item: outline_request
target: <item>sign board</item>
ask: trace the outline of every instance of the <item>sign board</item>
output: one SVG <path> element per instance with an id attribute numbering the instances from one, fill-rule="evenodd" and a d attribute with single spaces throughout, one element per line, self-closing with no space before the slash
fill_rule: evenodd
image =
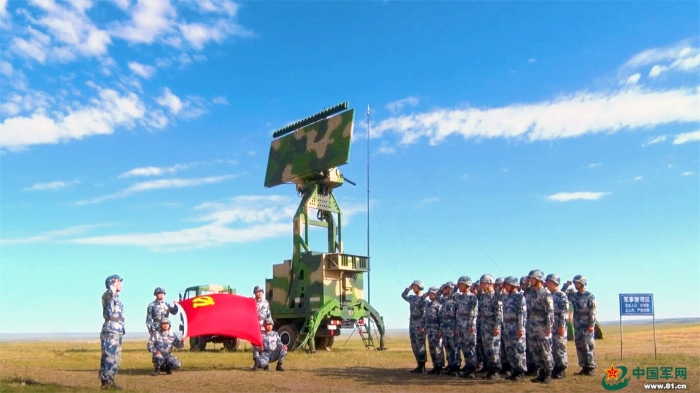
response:
<path id="1" fill-rule="evenodd" d="M 646 293 L 648 294 L 619 294 L 620 315 L 631 316 L 654 316 L 654 309 L 653 294 Z"/>

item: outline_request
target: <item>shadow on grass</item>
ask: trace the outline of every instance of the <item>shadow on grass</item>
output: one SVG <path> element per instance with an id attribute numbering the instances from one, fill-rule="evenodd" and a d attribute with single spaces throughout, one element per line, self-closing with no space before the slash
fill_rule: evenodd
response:
<path id="1" fill-rule="evenodd" d="M 213 366 L 208 368 L 183 368 L 172 371 L 173 375 L 180 373 L 204 372 L 213 371 L 231 371 L 254 372 L 251 367 L 241 366 Z M 140 376 L 145 375 L 151 376 L 154 368 L 127 368 L 119 370 L 118 375 Z M 94 373 L 96 374 L 100 371 L 97 369 L 67 369 L 61 371 L 85 373 Z M 163 372 L 161 372 L 160 376 L 168 376 Z"/>
<path id="2" fill-rule="evenodd" d="M 351 368 L 321 368 L 313 370 L 306 370 L 311 374 L 322 377 L 339 380 L 339 382 L 352 380 L 356 383 L 371 386 L 379 383 L 382 385 L 389 385 L 404 386 L 408 384 L 413 385 L 433 385 L 437 383 L 441 385 L 460 386 L 488 385 L 496 383 L 508 382 L 502 379 L 498 380 L 486 380 L 480 379 L 481 375 L 476 376 L 479 379 L 467 379 L 454 376 L 441 375 L 411 374 L 409 369 L 392 369 L 361 367 L 353 367 Z"/>
<path id="3" fill-rule="evenodd" d="M 76 387 L 52 383 L 44 383 L 32 378 L 26 378 L 15 376 L 16 377 L 7 378 L 0 380 L 0 392 L 23 392 L 42 393 L 65 392 L 91 392 L 99 389 L 99 385 L 94 388 Z M 132 391 L 124 388 L 123 392 L 130 392 Z"/>

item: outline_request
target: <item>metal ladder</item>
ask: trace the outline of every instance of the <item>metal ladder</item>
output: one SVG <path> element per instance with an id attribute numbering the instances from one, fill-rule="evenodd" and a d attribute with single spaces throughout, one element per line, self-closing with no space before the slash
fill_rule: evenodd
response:
<path id="1" fill-rule="evenodd" d="M 359 324 L 359 320 L 355 322 L 355 326 L 361 338 L 366 349 L 375 349 L 373 341 L 369 319 L 367 324 Z"/>
<path id="2" fill-rule="evenodd" d="M 313 318 L 308 318 L 307 316 L 301 330 L 298 334 L 297 338 L 292 348 L 292 349 L 297 350 L 305 347 L 310 339 L 315 338 L 311 335 L 309 333 L 311 329 L 311 325 L 313 324 Z"/>

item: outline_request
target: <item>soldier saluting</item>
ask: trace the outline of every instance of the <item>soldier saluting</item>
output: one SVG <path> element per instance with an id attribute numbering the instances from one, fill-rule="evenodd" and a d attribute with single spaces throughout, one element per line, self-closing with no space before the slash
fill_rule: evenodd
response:
<path id="1" fill-rule="evenodd" d="M 422 281 L 416 280 L 403 291 L 401 295 L 404 300 L 409 303 L 410 309 L 409 335 L 411 343 L 412 350 L 418 366 L 410 372 L 412 373 L 423 373 L 427 370 L 425 369 L 426 357 L 426 334 L 424 330 L 424 314 L 427 300 L 421 293 L 424 288 Z M 413 294 L 408 295 L 411 290 Z"/>

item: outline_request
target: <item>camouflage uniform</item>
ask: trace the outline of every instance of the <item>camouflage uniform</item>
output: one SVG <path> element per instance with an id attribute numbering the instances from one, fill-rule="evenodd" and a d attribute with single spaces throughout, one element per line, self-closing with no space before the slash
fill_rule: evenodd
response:
<path id="1" fill-rule="evenodd" d="M 483 348 L 480 321 L 481 320 L 477 309 L 476 341 L 477 363 L 477 369 L 479 372 L 484 364 L 485 358 Z M 474 292 L 477 298 L 477 302 L 480 303 L 482 294 L 480 288 L 480 283 L 478 279 L 474 284 L 473 288 L 475 288 Z"/>
<path id="2" fill-rule="evenodd" d="M 280 337 L 277 332 L 270 330 L 269 332 L 265 332 L 262 336 L 263 342 L 263 346 L 260 350 L 258 361 L 259 368 L 267 371 L 269 367 L 269 363 L 277 361 L 278 362 L 276 368 L 277 371 L 284 371 L 282 365 L 287 354 L 287 349 L 283 344 Z M 265 324 L 273 324 L 272 320 L 268 320 Z"/>
<path id="3" fill-rule="evenodd" d="M 457 329 L 456 320 L 456 305 L 452 291 L 449 295 L 442 297 L 441 304 L 441 308 L 439 313 L 440 327 L 440 332 L 442 336 L 442 340 L 446 356 L 447 368 L 443 371 L 448 375 L 459 371 L 461 361 L 459 355 L 457 339 L 455 333 Z M 443 290 L 447 288 L 454 290 L 454 283 L 448 282 L 442 286 Z"/>
<path id="4" fill-rule="evenodd" d="M 443 365 L 442 341 L 438 334 L 440 331 L 440 321 L 439 316 L 441 305 L 436 296 L 436 299 L 426 304 L 424 315 L 424 330 L 428 341 L 431 360 L 433 364 L 433 369 L 427 373 L 429 374 L 439 374 Z M 432 286 L 427 293 L 422 296 L 424 300 L 430 292 L 437 294 L 438 288 Z"/>
<path id="5" fill-rule="evenodd" d="M 522 292 L 516 292 L 505 295 L 504 310 L 504 320 L 503 338 L 506 348 L 506 354 L 508 362 L 513 369 L 513 373 L 507 378 L 511 380 L 520 380 L 526 369 L 526 311 L 527 309 L 525 299 Z M 512 275 L 506 278 L 505 282 L 517 288 L 518 279 Z M 522 336 L 518 339 L 517 332 L 522 331 Z"/>
<path id="6" fill-rule="evenodd" d="M 485 356 L 484 363 L 484 367 L 488 372 L 485 378 L 493 378 L 501 368 L 500 349 L 500 332 L 496 336 L 493 330 L 501 328 L 503 317 L 503 309 L 502 304 L 494 292 L 483 292 L 479 301 L 479 323 L 481 330 L 483 351 Z M 481 283 L 494 283 L 493 277 L 489 275 L 483 275 L 480 280 Z"/>
<path id="7" fill-rule="evenodd" d="M 424 288 L 421 281 L 416 280 L 402 292 L 401 296 L 409 305 L 410 318 L 409 325 L 409 333 L 412 350 L 418 366 L 418 367 L 411 372 L 421 372 L 425 371 L 426 355 L 426 335 L 425 331 L 420 331 L 424 326 L 424 313 L 426 305 L 426 300 L 424 296 L 413 294 L 409 295 L 411 288 L 416 284 L 422 291 Z"/>
<path id="8" fill-rule="evenodd" d="M 161 321 L 168 318 L 169 314 L 175 315 L 178 311 L 177 305 L 170 306 L 168 303 L 163 300 L 156 300 L 148 304 L 147 310 L 146 323 L 149 334 L 151 334 L 158 331 L 160 326 Z M 154 297 L 159 293 L 166 293 L 162 287 L 157 287 L 154 291 Z"/>
<path id="9" fill-rule="evenodd" d="M 121 360 L 122 344 L 123 335 L 125 334 L 124 322 L 123 305 L 120 300 L 116 288 L 116 282 L 123 280 L 117 275 L 112 275 L 107 278 L 105 282 L 106 290 L 102 297 L 103 316 L 104 320 L 100 335 L 101 349 L 101 359 L 99 377 L 102 382 L 102 389 L 120 388 L 114 384 L 114 377 L 118 372 Z"/>
<path id="10" fill-rule="evenodd" d="M 534 343 L 533 354 L 538 372 L 537 378 L 531 379 L 531 382 L 536 382 L 549 383 L 551 380 L 551 374 L 553 369 L 552 346 L 551 332 L 553 325 L 553 302 L 551 293 L 543 286 L 538 289 L 533 286 L 533 294 L 530 298 L 527 307 L 529 312 L 528 325 L 533 336 L 532 341 Z M 538 281 L 544 284 L 545 280 L 544 274 L 540 270 L 535 270 L 529 277 Z"/>
<path id="11" fill-rule="evenodd" d="M 574 319 L 575 341 L 579 366 L 583 368 L 578 374 L 589 375 L 593 375 L 593 371 L 596 367 L 595 356 L 594 352 L 595 348 L 595 328 L 597 313 L 597 309 L 595 300 L 595 296 L 588 291 L 584 290 L 583 292 L 575 292 L 568 295 L 574 310 Z M 574 277 L 573 283 L 580 282 L 585 288 L 587 285 L 587 279 L 582 276 L 578 275 Z M 588 332 L 589 328 L 593 328 L 593 332 Z M 566 290 L 567 285 L 562 289 Z"/>
<path id="12" fill-rule="evenodd" d="M 568 366 L 568 356 L 566 346 L 568 338 L 567 335 L 569 315 L 569 301 L 567 295 L 561 291 L 557 290 L 552 293 L 554 309 L 554 321 L 552 329 L 552 351 L 554 363 L 554 369 L 552 373 L 552 378 L 561 378 L 565 376 L 564 372 Z M 561 284 L 558 276 L 554 274 L 547 275 L 546 281 L 551 281 L 557 285 Z M 558 334 L 561 327 L 563 330 L 563 335 Z"/>
<path id="13" fill-rule="evenodd" d="M 259 323 L 261 332 L 264 336 L 265 332 L 264 323 L 268 320 L 272 320 L 269 302 L 263 298 L 257 299 L 257 292 L 263 292 L 262 288 L 258 286 L 254 286 L 254 293 L 257 307 Z M 259 366 L 259 352 L 258 348 L 254 346 L 252 350 L 254 363 L 253 369 Z"/>
<path id="14" fill-rule="evenodd" d="M 172 370 L 181 368 L 181 361 L 171 354 L 173 347 L 180 349 L 184 348 L 184 342 L 173 333 L 169 331 L 169 326 L 168 329 L 161 329 L 152 333 L 147 345 L 148 351 L 153 354 L 152 359 L 155 370 L 152 375 L 157 376 L 160 371 L 164 371 L 169 375 Z M 160 323 L 170 325 L 169 319 L 165 319 Z M 158 355 L 156 352 L 160 352 Z"/>
<path id="15" fill-rule="evenodd" d="M 458 280 L 458 284 L 463 283 L 467 285 L 467 289 L 464 293 L 460 293 L 455 296 L 456 308 L 456 320 L 458 336 L 458 347 L 465 360 L 465 366 L 463 372 L 460 376 L 474 378 L 474 373 L 478 365 L 476 349 L 476 341 L 478 305 L 478 298 L 468 289 L 472 285 L 471 278 L 464 276 Z"/>
<path id="16" fill-rule="evenodd" d="M 500 277 L 495 280 L 494 287 L 494 292 L 503 305 L 507 297 L 504 287 L 504 277 Z M 500 357 L 502 361 L 501 373 L 505 374 L 510 369 L 510 365 L 507 360 L 507 357 L 505 349 L 505 341 L 502 336 L 500 343 Z M 503 324 L 501 327 L 501 332 L 503 332 Z"/>
<path id="17" fill-rule="evenodd" d="M 533 351 L 535 344 L 534 337 L 529 324 L 526 327 L 526 366 L 527 370 L 526 375 L 535 375 L 537 372 Z M 530 320 L 530 310 L 529 308 L 530 302 L 534 294 L 534 288 L 529 287 L 528 277 L 535 271 L 533 270 L 526 276 L 521 278 L 521 288 L 527 304 L 528 305 L 526 319 Z M 525 280 L 524 287 L 522 282 L 524 277 Z"/>

